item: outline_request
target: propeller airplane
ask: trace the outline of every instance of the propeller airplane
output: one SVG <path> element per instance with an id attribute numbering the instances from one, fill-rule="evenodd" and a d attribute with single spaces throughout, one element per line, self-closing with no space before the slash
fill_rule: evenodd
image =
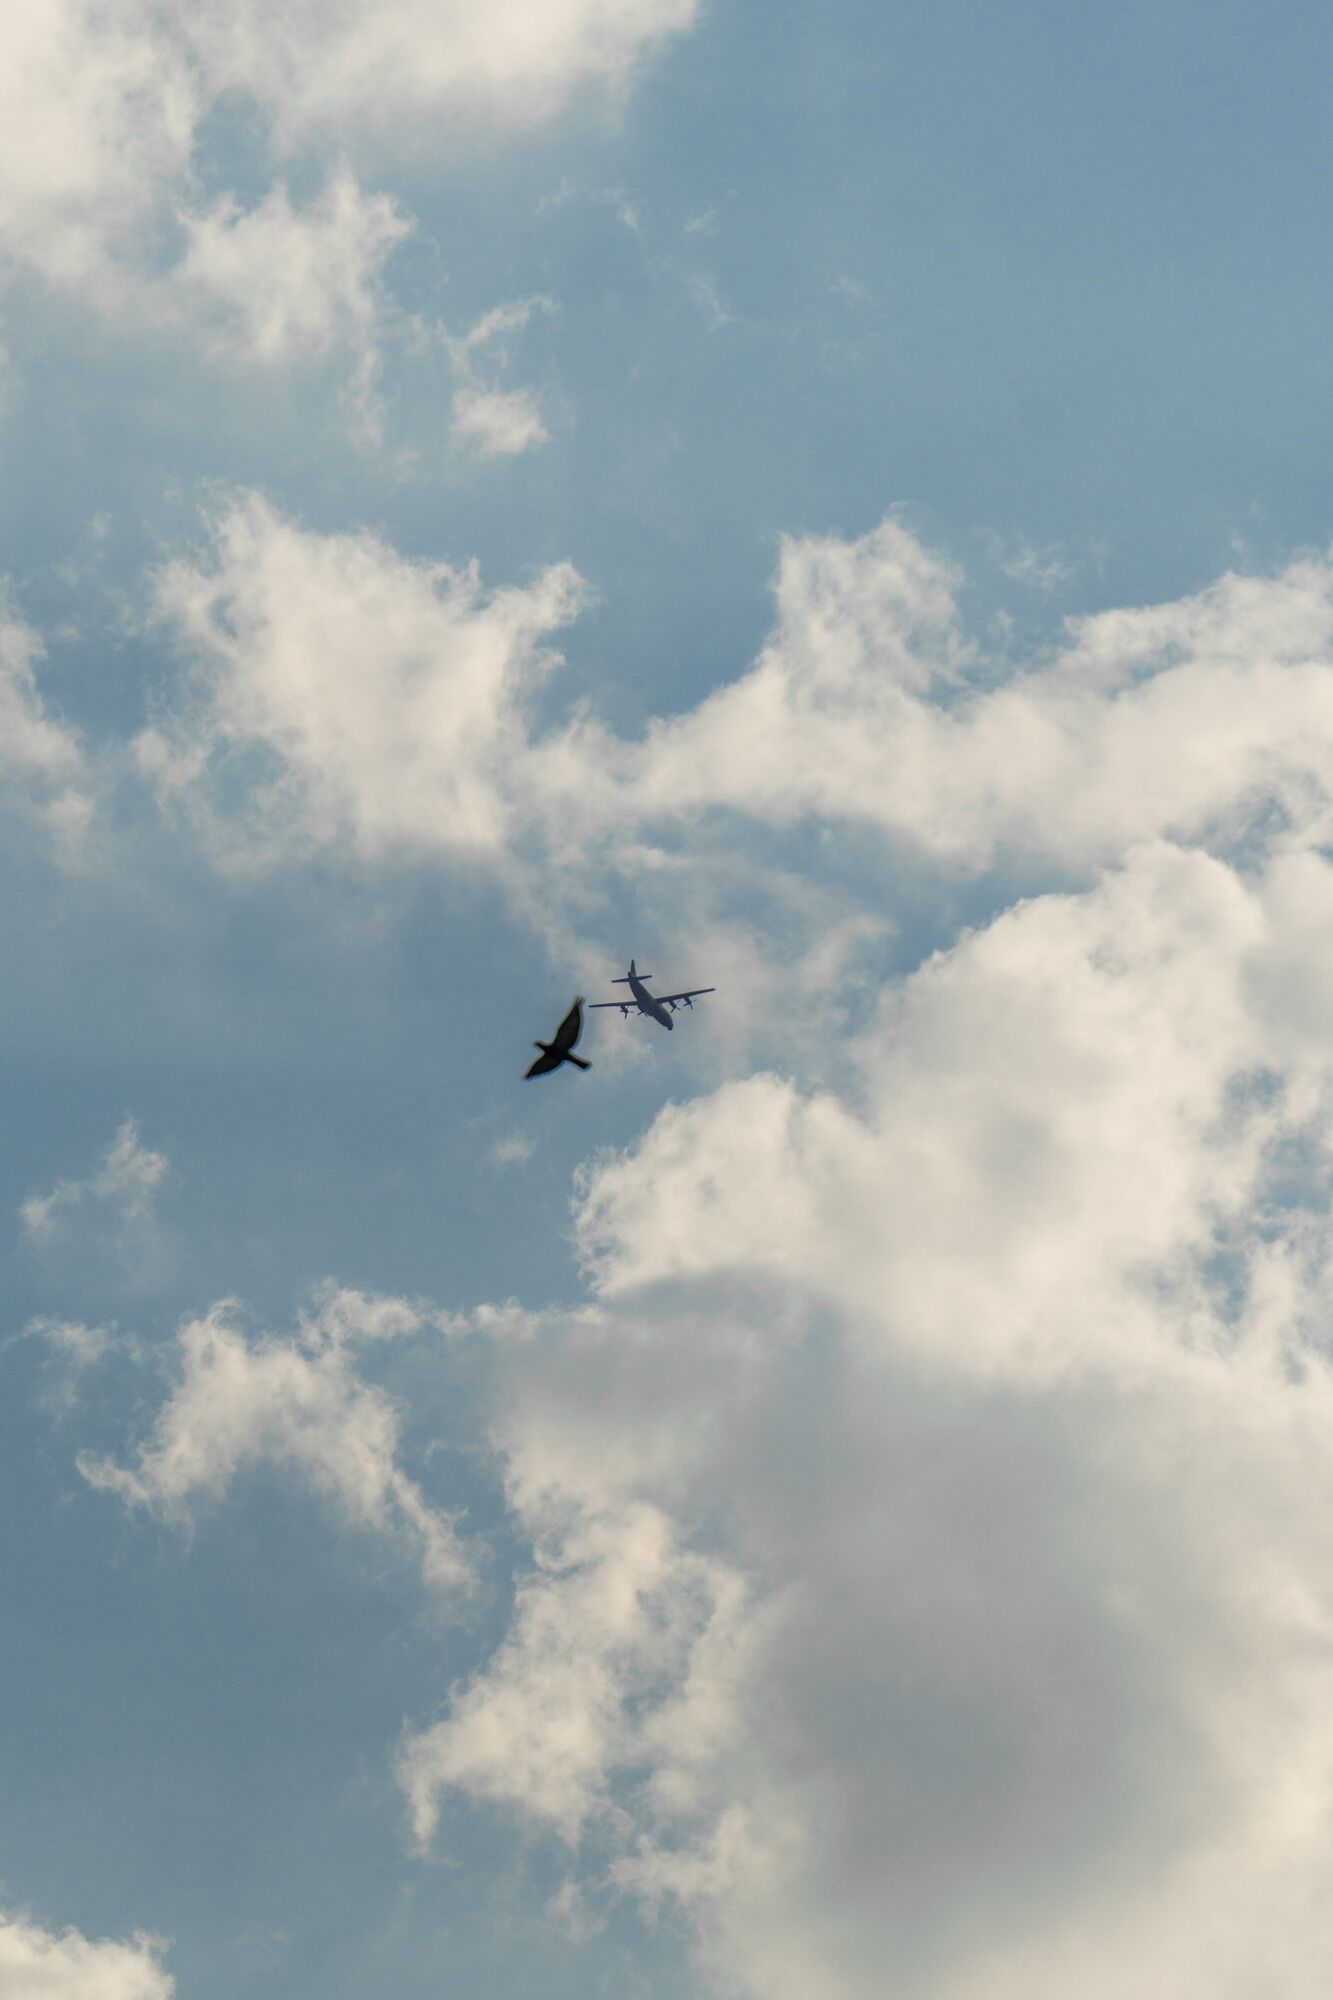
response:
<path id="1" fill-rule="evenodd" d="M 626 976 L 611 983 L 626 984 L 630 990 L 630 998 L 608 1002 L 590 1003 L 595 1008 L 618 1007 L 625 1018 L 633 1014 L 651 1018 L 669 1031 L 674 1027 L 671 1016 L 681 1004 L 690 1009 L 694 999 L 715 991 L 713 987 L 678 992 L 668 995 L 652 995 L 643 982 L 652 975 L 639 973 L 632 958 Z"/>

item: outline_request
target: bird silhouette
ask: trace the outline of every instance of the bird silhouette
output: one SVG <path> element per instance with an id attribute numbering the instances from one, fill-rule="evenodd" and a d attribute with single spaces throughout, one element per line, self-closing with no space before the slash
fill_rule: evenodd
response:
<path id="1" fill-rule="evenodd" d="M 564 1061 L 584 1070 L 591 1068 L 590 1062 L 571 1053 L 581 1033 L 583 997 L 578 995 L 550 1043 L 538 1041 L 533 1044 L 543 1052 L 524 1074 L 527 1079 L 556 1070 Z"/>

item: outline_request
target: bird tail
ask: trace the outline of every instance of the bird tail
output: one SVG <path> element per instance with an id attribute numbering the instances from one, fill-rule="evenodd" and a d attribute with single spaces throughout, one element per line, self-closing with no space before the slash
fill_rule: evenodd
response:
<path id="1" fill-rule="evenodd" d="M 581 1069 L 586 1070 L 591 1069 L 591 1062 L 572 1054 L 567 1054 L 566 1059 Z"/>

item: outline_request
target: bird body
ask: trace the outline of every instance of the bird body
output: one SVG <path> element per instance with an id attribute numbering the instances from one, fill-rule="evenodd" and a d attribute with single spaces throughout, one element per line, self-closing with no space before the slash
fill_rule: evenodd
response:
<path id="1" fill-rule="evenodd" d="M 582 996 L 577 996 L 550 1043 L 538 1041 L 533 1044 L 542 1052 L 525 1073 L 526 1078 L 547 1074 L 568 1062 L 585 1071 L 591 1067 L 590 1062 L 571 1053 L 581 1034 L 583 1001 Z"/>

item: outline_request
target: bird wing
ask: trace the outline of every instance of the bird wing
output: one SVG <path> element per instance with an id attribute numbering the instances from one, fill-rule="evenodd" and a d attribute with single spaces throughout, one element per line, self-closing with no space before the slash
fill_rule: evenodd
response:
<path id="1" fill-rule="evenodd" d="M 563 1058 L 559 1053 L 543 1053 L 534 1061 L 525 1073 L 525 1079 L 548 1073 L 561 1065 Z"/>
<path id="2" fill-rule="evenodd" d="M 562 1054 L 568 1051 L 577 1043 L 581 1031 L 583 999 L 578 996 L 556 1032 L 552 1046 Z"/>

